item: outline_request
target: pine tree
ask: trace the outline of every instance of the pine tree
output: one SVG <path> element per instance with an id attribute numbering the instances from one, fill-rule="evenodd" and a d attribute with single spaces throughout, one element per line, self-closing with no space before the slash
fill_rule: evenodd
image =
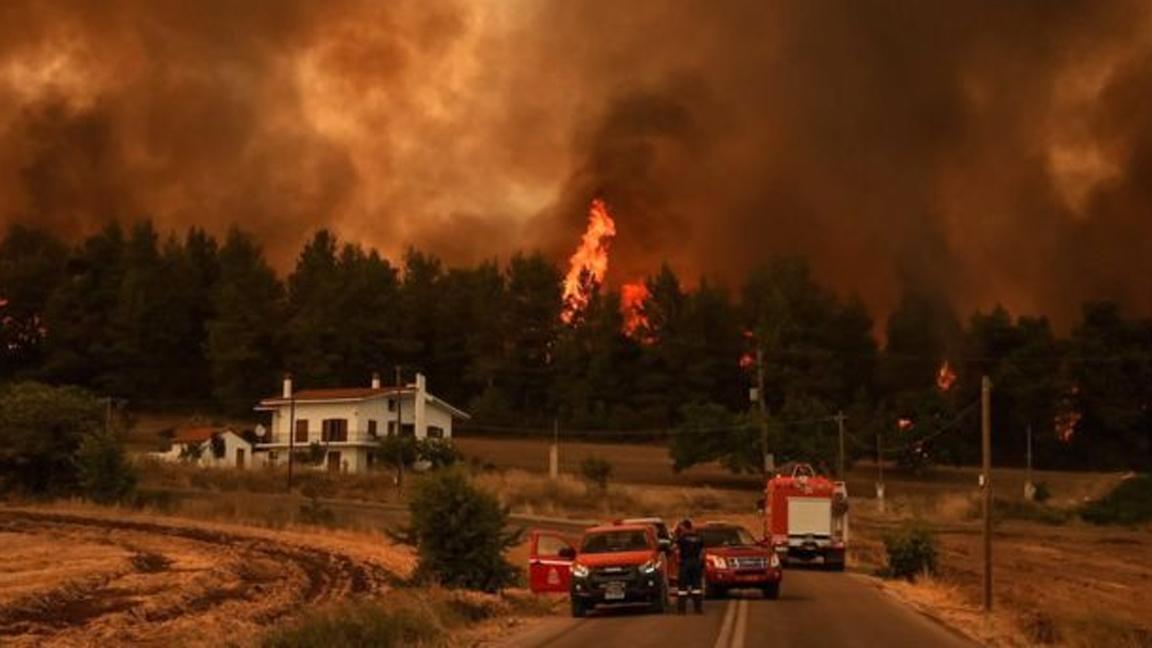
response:
<path id="1" fill-rule="evenodd" d="M 219 252 L 219 278 L 213 290 L 212 300 L 214 316 L 207 324 L 207 356 L 211 370 L 214 398 L 225 409 L 232 412 L 249 412 L 256 401 L 274 390 L 282 366 L 280 358 L 280 340 L 284 319 L 283 288 L 272 269 L 268 266 L 259 247 L 247 234 L 233 228 Z"/>

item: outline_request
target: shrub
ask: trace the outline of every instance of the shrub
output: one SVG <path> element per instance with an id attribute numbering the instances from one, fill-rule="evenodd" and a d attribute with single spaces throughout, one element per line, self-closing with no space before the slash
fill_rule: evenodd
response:
<path id="1" fill-rule="evenodd" d="M 122 447 L 114 434 L 109 431 L 94 431 L 84 436 L 76 456 L 79 483 L 84 495 L 98 503 L 111 503 L 121 501 L 133 493 L 137 479 L 134 471 L 126 459 Z"/>
<path id="2" fill-rule="evenodd" d="M 18 489 L 30 494 L 47 495 L 75 493 L 79 485 L 76 456 L 85 434 L 104 425 L 104 405 L 92 395 L 77 388 L 58 388 L 36 383 L 25 382 L 0 388 L 0 490 Z"/>
<path id="3" fill-rule="evenodd" d="M 1013 499 L 993 498 L 993 515 L 996 520 L 1010 519 L 1023 520 L 1052 525 L 1062 525 L 1069 521 L 1073 513 L 1067 510 L 1048 506 L 1025 500 Z M 982 518 L 982 510 L 981 505 L 978 500 L 973 507 L 971 518 Z"/>
<path id="4" fill-rule="evenodd" d="M 602 458 L 594 456 L 591 456 L 584 459 L 580 465 L 580 472 L 582 477 L 590 483 L 595 485 L 602 490 L 605 490 L 612 475 L 614 468 L 611 462 Z"/>
<path id="5" fill-rule="evenodd" d="M 320 498 L 327 494 L 327 490 L 323 484 L 313 481 L 309 481 L 301 489 L 301 494 L 308 498 L 308 501 L 301 505 L 299 509 L 299 518 L 302 523 L 323 526 L 333 526 L 336 521 L 335 511 L 321 503 Z"/>
<path id="6" fill-rule="evenodd" d="M 419 457 L 417 440 L 413 437 L 390 435 L 379 438 L 377 456 L 383 464 L 395 466 L 401 461 L 405 467 L 411 466 Z"/>
<path id="7" fill-rule="evenodd" d="M 487 591 L 495 591 L 516 582 L 520 571 L 504 558 L 505 551 L 519 542 L 521 532 L 507 532 L 507 511 L 500 506 L 496 498 L 472 486 L 461 471 L 443 471 L 416 482 L 409 503 L 411 526 L 393 534 L 401 541 L 416 547 L 419 557 L 414 579 L 450 586 Z"/>
<path id="8" fill-rule="evenodd" d="M 886 575 L 895 578 L 915 579 L 918 575 L 935 573 L 937 552 L 934 535 L 921 524 L 911 524 L 885 537 L 884 542 L 887 554 L 888 567 Z"/>
<path id="9" fill-rule="evenodd" d="M 393 646 L 405 646 L 431 643 L 443 637 L 443 629 L 431 612 L 423 607 L 409 606 L 389 608 L 369 602 L 358 602 L 335 608 L 311 613 L 298 623 L 270 635 L 261 643 L 268 648 L 304 648 L 314 646 L 318 648 L 350 648 L 364 646 L 377 646 L 385 648 Z"/>
<path id="10" fill-rule="evenodd" d="M 1131 525 L 1152 521 L 1152 475 L 1139 475 L 1124 480 L 1106 496 L 1084 506 L 1081 511 L 1081 515 L 1085 520 L 1098 525 L 1116 524 L 1121 525 Z"/>
<path id="11" fill-rule="evenodd" d="M 419 459 L 429 462 L 433 468 L 449 467 L 455 464 L 458 459 L 458 455 L 454 446 L 449 440 L 427 438 L 420 440 L 417 444 L 416 453 Z"/>
<path id="12" fill-rule="evenodd" d="M 1051 498 L 1051 492 L 1047 482 L 1039 482 L 1034 484 L 1033 501 L 1040 503 L 1043 503 L 1047 501 Z"/>
<path id="13" fill-rule="evenodd" d="M 182 446 L 179 456 L 179 459 L 187 463 L 198 463 L 203 454 L 204 448 L 203 444 L 189 443 Z"/>
<path id="14" fill-rule="evenodd" d="M 222 435 L 214 433 L 210 439 L 210 445 L 214 459 L 220 460 L 225 458 L 226 450 L 226 443 Z"/>

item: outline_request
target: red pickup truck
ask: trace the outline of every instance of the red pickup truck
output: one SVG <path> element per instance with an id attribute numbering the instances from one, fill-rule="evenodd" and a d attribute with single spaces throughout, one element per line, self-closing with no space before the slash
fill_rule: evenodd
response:
<path id="1" fill-rule="evenodd" d="M 572 616 L 581 617 L 600 604 L 644 603 L 654 613 L 664 613 L 668 598 L 667 549 L 658 542 L 652 524 L 619 524 L 594 527 L 586 530 L 575 546 L 559 534 L 546 531 L 533 531 L 530 543 L 529 573 L 531 590 L 535 592 L 569 592 Z"/>
<path id="2" fill-rule="evenodd" d="M 760 589 L 765 598 L 778 599 L 782 577 L 782 567 L 775 551 L 757 542 L 750 532 L 738 525 L 726 523 L 713 522 L 700 525 L 698 530 L 704 546 L 706 595 L 711 598 L 723 596 L 731 589 Z"/>

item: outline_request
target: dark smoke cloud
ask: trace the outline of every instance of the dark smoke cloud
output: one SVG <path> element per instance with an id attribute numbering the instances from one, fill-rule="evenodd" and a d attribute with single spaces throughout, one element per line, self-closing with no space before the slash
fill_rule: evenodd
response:
<path id="1" fill-rule="evenodd" d="M 818 275 L 844 292 L 858 292 L 881 313 L 892 306 L 904 284 L 947 294 L 960 310 L 1002 303 L 1019 312 L 1047 312 L 1068 324 L 1083 299 L 1113 297 L 1146 314 L 1152 304 L 1152 94 L 1152 5 L 1135 0 L 918 3 L 889 0 L 643 1 L 374 2 L 363 0 L 176 3 L 148 0 L 9 2 L 0 6 L 0 221 L 33 221 L 76 236 L 111 218 L 153 217 L 163 227 L 244 225 L 262 234 L 279 263 L 287 264 L 302 239 L 321 225 L 394 254 L 410 243 L 429 247 L 453 261 L 469 262 L 539 245 L 563 261 L 579 236 L 588 200 L 602 194 L 614 209 L 620 227 L 610 274 L 614 281 L 634 281 L 666 259 L 688 278 L 706 274 L 729 282 L 770 253 L 808 255 Z"/>

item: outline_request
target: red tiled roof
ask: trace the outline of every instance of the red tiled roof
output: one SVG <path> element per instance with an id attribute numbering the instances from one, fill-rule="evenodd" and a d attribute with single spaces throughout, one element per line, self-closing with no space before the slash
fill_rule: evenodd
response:
<path id="1" fill-rule="evenodd" d="M 172 441 L 177 444 L 186 443 L 202 443 L 211 439 L 213 435 L 228 431 L 227 428 L 204 426 L 178 428 L 174 434 Z"/>
<path id="2" fill-rule="evenodd" d="M 342 388 L 320 389 L 309 389 L 297 391 L 294 395 L 296 401 L 346 400 L 358 400 L 390 393 L 394 393 L 398 391 L 396 387 L 384 387 L 382 388 Z M 264 399 L 261 403 L 284 402 L 288 401 L 280 395 Z"/>

